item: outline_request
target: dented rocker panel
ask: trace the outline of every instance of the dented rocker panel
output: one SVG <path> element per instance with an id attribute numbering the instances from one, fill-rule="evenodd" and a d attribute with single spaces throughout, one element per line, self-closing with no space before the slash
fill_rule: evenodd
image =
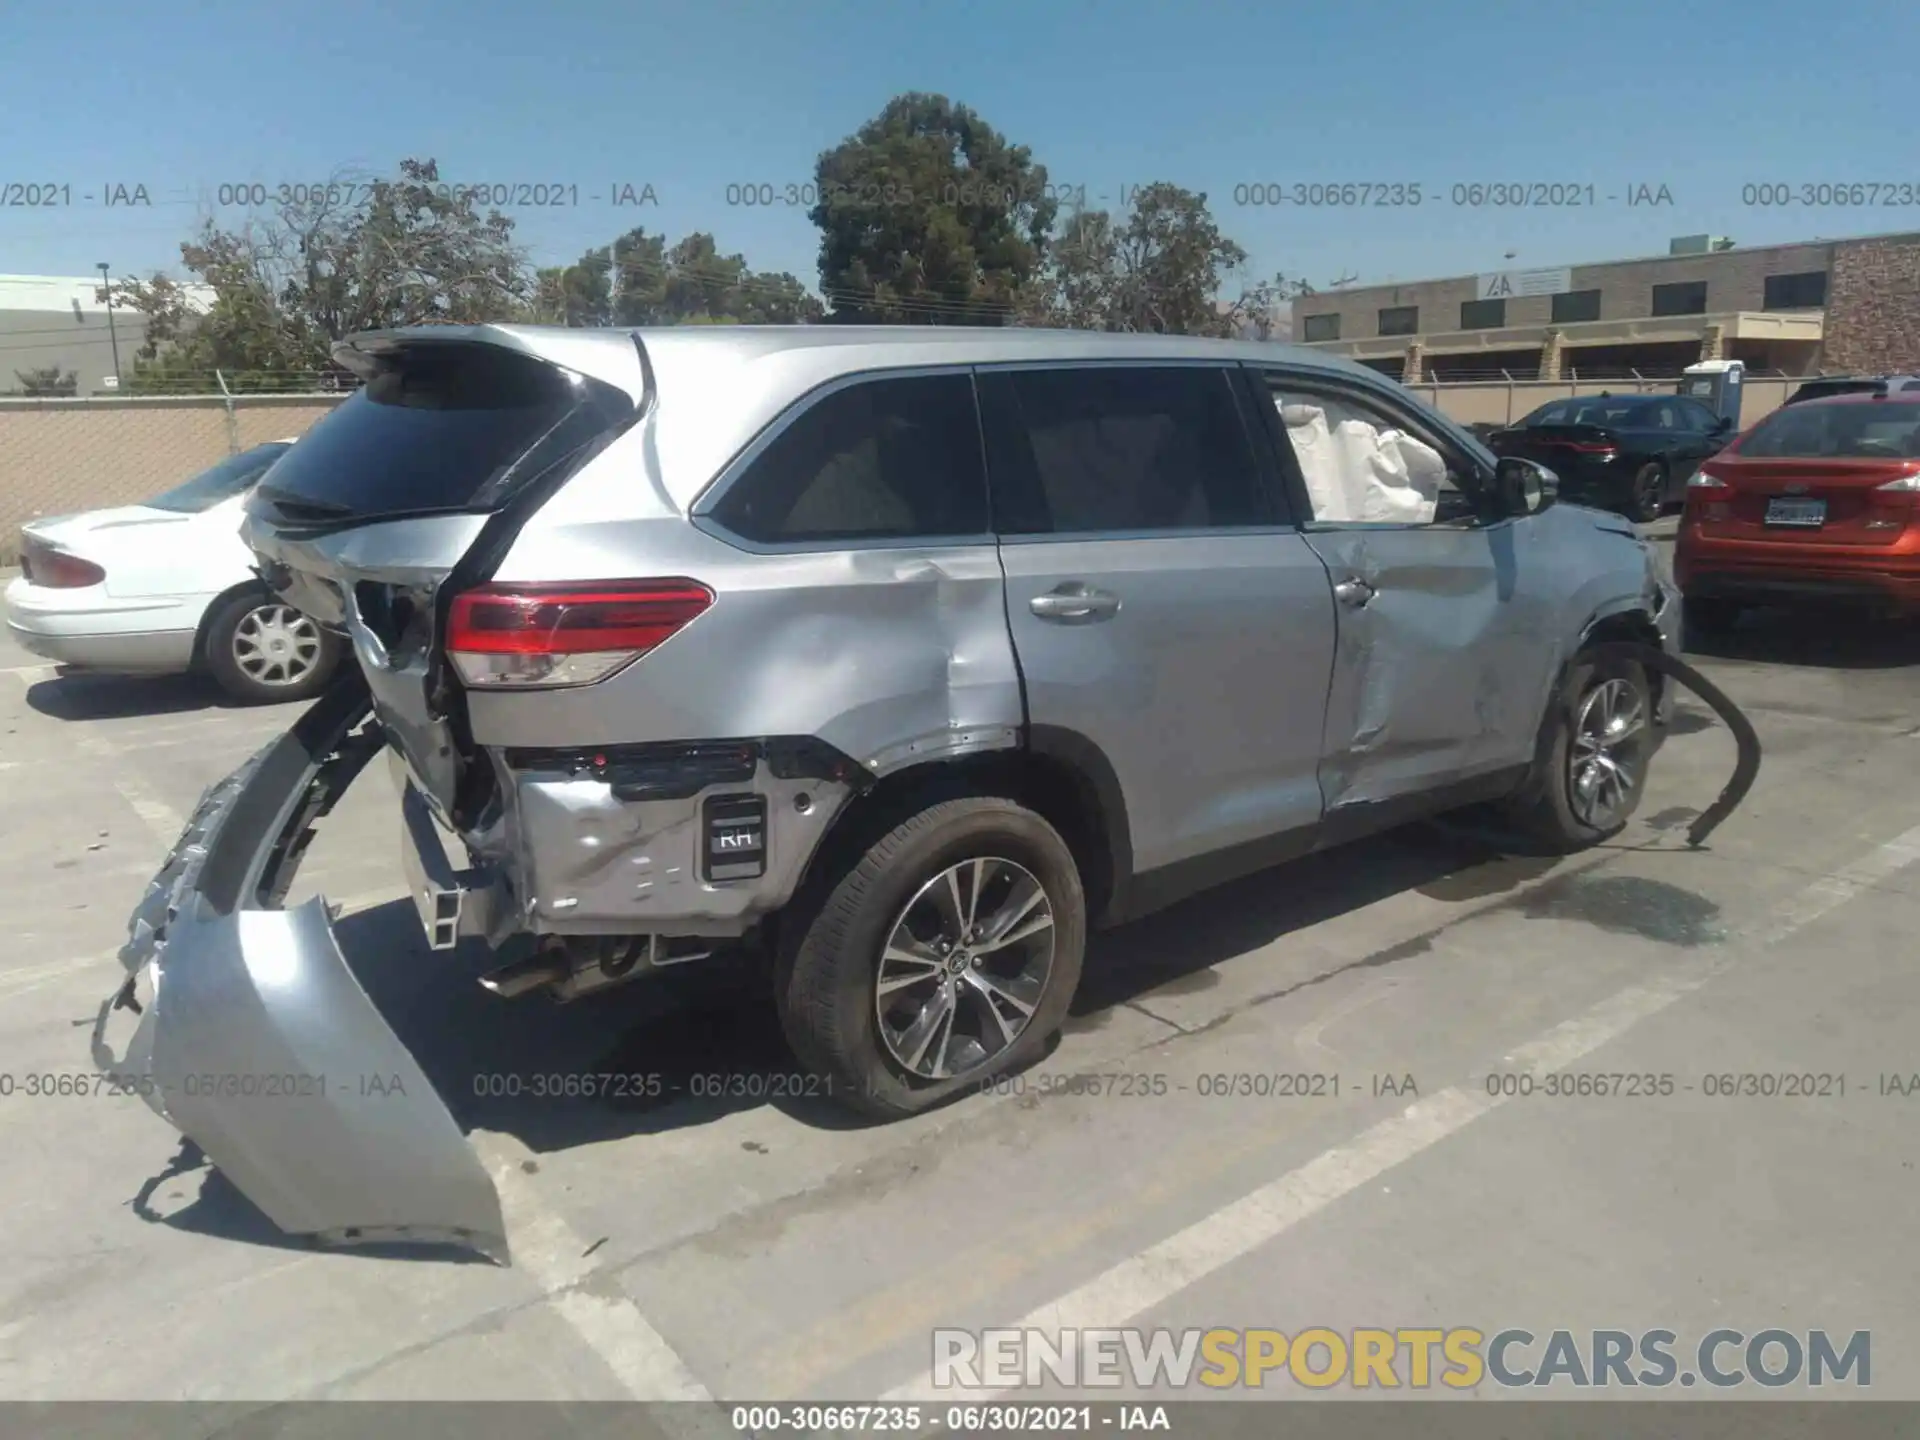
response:
<path id="1" fill-rule="evenodd" d="M 135 914 L 120 957 L 129 978 L 99 1010 L 92 1037 L 94 1062 L 195 1142 L 232 1183 L 284 1231 L 343 1246 L 409 1240 L 459 1244 L 506 1263 L 507 1245 L 497 1195 L 446 1106 L 356 979 L 338 948 L 323 898 L 277 910 L 317 821 L 357 777 L 379 743 L 365 689 L 348 675 L 276 741 L 206 793 Z M 108 1037 L 131 1011 L 138 1017 L 131 1037 L 117 1055 Z"/>

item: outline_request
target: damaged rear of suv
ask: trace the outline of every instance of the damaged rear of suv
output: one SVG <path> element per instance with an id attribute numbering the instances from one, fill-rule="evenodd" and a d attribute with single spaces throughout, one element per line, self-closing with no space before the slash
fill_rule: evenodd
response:
<path id="1" fill-rule="evenodd" d="M 742 945 L 770 957 L 785 1032 L 824 1090 L 873 1115 L 910 1114 L 1033 1059 L 1059 1027 L 1078 983 L 1087 933 L 1250 870 L 1446 807 L 1494 800 L 1561 849 L 1614 834 L 1637 806 L 1670 696 L 1628 653 L 1672 651 L 1677 606 L 1630 526 L 1552 500 L 1550 475 L 1495 460 L 1472 439 L 1357 366 L 1275 347 L 1149 337 L 831 327 L 625 332 L 483 326 L 424 328 L 354 337 L 335 352 L 365 386 L 311 431 L 250 500 L 246 536 L 272 589 L 351 641 L 359 665 L 291 731 L 207 795 L 134 918 L 125 985 L 102 1011 L 94 1047 L 285 1229 L 338 1241 L 446 1238 L 505 1255 L 497 1200 L 454 1121 L 353 977 L 321 903 L 279 908 L 313 826 L 379 750 L 400 784 L 402 853 L 431 952 L 475 939 L 519 957 L 483 978 L 496 995 L 577 997 Z M 1364 487 L 1331 519 L 1315 507 L 1352 474 L 1410 455 L 1390 523 L 1368 518 Z M 339 1078 L 371 1073 L 406 1076 L 404 1101 Z M 139 1019 L 122 1054 L 105 1037 L 123 1009 Z"/>

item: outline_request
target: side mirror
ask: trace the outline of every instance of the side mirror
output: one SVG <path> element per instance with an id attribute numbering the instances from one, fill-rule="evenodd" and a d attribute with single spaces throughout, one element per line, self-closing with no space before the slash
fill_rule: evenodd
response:
<path id="1" fill-rule="evenodd" d="M 1557 475 L 1551 470 L 1533 461 L 1517 457 L 1503 457 L 1498 462 L 1495 473 L 1496 487 L 1504 512 L 1510 516 L 1525 516 L 1537 514 L 1557 501 L 1559 483 Z"/>
<path id="2" fill-rule="evenodd" d="M 1710 434 L 1723 435 L 1733 430 L 1735 423 L 1733 417 L 1721 415 L 1717 418 L 1714 426 Z"/>

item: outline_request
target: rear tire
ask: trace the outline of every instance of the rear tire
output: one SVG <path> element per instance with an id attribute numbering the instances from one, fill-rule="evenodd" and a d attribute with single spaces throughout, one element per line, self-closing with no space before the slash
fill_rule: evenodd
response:
<path id="1" fill-rule="evenodd" d="M 310 699 L 325 690 L 345 650 L 340 639 L 262 589 L 235 594 L 220 604 L 207 619 L 204 653 L 207 671 L 227 694 L 245 704 L 264 704 Z"/>
<path id="2" fill-rule="evenodd" d="M 892 1119 L 925 1110 L 1037 1058 L 1063 1022 L 1080 978 L 1086 937 L 1086 904 L 1080 876 L 1069 847 L 1046 820 L 1006 798 L 972 797 L 936 803 L 896 825 L 843 870 L 782 931 L 775 1000 L 788 1041 L 803 1064 L 828 1084 L 832 1097 L 860 1114 Z"/>
<path id="3" fill-rule="evenodd" d="M 1633 662 L 1577 656 L 1543 723 L 1534 773 L 1527 791 L 1509 806 L 1509 820 L 1519 831 L 1555 853 L 1571 853 L 1603 841 L 1622 830 L 1640 803 L 1654 746 L 1652 698 L 1644 668 Z"/>
<path id="4" fill-rule="evenodd" d="M 1632 480 L 1627 507 L 1630 518 L 1640 523 L 1651 523 L 1661 518 L 1664 511 L 1668 477 L 1664 465 L 1657 461 L 1651 461 L 1641 466 Z"/>

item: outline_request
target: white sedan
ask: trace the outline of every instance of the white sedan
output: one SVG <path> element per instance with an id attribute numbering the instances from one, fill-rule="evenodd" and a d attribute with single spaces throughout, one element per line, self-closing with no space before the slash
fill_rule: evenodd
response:
<path id="1" fill-rule="evenodd" d="M 266 443 L 231 457 L 172 489 L 139 504 L 31 521 L 22 529 L 22 573 L 4 592 L 12 638 L 35 654 L 74 667 L 127 674 L 208 673 L 233 697 L 253 703 L 301 699 L 323 690 L 345 651 L 341 641 L 271 595 L 252 572 L 253 558 L 238 535 L 246 493 L 293 441 Z"/>

